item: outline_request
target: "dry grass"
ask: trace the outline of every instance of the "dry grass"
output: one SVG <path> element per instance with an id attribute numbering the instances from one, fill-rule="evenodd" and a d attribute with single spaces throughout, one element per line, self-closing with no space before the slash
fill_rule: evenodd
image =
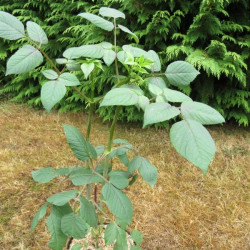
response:
<path id="1" fill-rule="evenodd" d="M 132 227 L 142 231 L 144 236 L 143 249 L 238 249 L 250 249 L 250 240 L 249 195 L 249 144 L 250 137 L 247 129 L 237 128 L 231 126 L 213 127 L 209 129 L 216 142 L 217 148 L 216 156 L 205 178 L 201 172 L 177 154 L 170 144 L 168 134 L 163 130 L 146 129 L 142 130 L 139 126 L 119 124 L 117 128 L 116 137 L 127 139 L 145 156 L 158 167 L 159 177 L 156 187 L 153 189 L 140 179 L 136 184 L 127 190 L 127 194 L 131 199 L 134 206 L 134 215 Z M 3 102 L 0 106 L 0 200 L 0 249 L 46 249 L 49 236 L 43 220 L 33 234 L 30 233 L 30 223 L 35 212 L 56 189 L 56 182 L 44 185 L 40 185 L 33 182 L 31 176 L 32 170 L 48 166 L 57 167 L 75 165 L 76 161 L 65 141 L 61 124 L 73 124 L 84 131 L 86 127 L 87 116 L 80 113 L 59 115 L 55 113 L 48 115 L 42 111 L 35 111 L 23 106 Z M 108 136 L 108 124 L 103 124 L 96 118 L 92 138 L 93 144 L 106 143 Z M 71 188 L 70 183 L 66 183 L 65 188 Z"/>

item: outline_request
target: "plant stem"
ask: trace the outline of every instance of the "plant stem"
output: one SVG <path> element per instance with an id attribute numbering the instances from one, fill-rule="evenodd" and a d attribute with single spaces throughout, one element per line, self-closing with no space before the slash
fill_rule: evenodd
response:
<path id="1" fill-rule="evenodd" d="M 111 150 L 112 142 L 115 128 L 119 114 L 120 110 L 120 106 L 117 106 L 115 111 L 115 115 L 111 126 L 109 136 L 107 148 L 106 152 L 109 153 Z M 114 17 L 114 49 L 117 56 L 117 38 L 116 33 L 117 29 L 116 24 L 116 20 Z M 108 154 L 105 159 L 105 164 L 103 174 L 104 178 L 106 178 L 108 174 L 108 169 L 109 163 Z M 115 67 L 116 75 L 118 83 L 119 85 L 120 81 L 118 65 L 117 57 L 116 55 L 115 62 Z"/>

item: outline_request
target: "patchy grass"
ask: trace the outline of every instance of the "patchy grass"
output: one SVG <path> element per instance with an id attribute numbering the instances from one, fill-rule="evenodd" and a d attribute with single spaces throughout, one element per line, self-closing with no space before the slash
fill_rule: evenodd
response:
<path id="1" fill-rule="evenodd" d="M 226 125 L 227 126 L 210 127 L 209 130 L 216 142 L 217 148 L 216 156 L 206 176 L 176 153 L 170 144 L 168 135 L 165 130 L 141 129 L 139 125 L 118 124 L 117 128 L 116 137 L 129 140 L 140 153 L 158 167 L 159 175 L 158 181 L 154 189 L 140 179 L 136 184 L 127 189 L 126 193 L 131 199 L 134 206 L 134 215 L 132 227 L 142 231 L 144 237 L 142 249 L 250 249 L 249 188 L 250 137 L 247 129 Z M 43 220 L 32 235 L 30 231 L 30 223 L 37 209 L 45 202 L 46 198 L 57 190 L 57 181 L 44 185 L 34 183 L 31 177 L 31 171 L 49 166 L 58 167 L 75 165 L 77 162 L 66 143 L 61 124 L 65 123 L 74 125 L 85 132 L 87 122 L 87 115 L 81 113 L 73 114 L 69 113 L 60 115 L 53 112 L 49 115 L 42 111 L 35 111 L 24 106 L 7 103 L 0 103 L 0 183 L 0 233 L 1 249 L 46 249 L 49 236 Z M 109 123 L 104 124 L 96 117 L 91 139 L 93 144 L 97 145 L 107 142 Z M 66 182 L 64 187 L 68 190 L 72 187 L 70 183 Z"/>

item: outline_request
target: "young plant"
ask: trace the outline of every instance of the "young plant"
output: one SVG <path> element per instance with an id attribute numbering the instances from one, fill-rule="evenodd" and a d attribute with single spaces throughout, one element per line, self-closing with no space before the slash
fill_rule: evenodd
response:
<path id="1" fill-rule="evenodd" d="M 0 11 L 0 37 L 11 40 L 25 39 L 27 43 L 11 56 L 7 63 L 6 75 L 23 73 L 34 69 L 43 63 L 44 57 L 52 67 L 41 72 L 47 80 L 41 87 L 41 100 L 43 105 L 48 112 L 65 96 L 67 86 L 71 88 L 84 98 L 89 108 L 89 114 L 87 131 L 85 138 L 78 128 L 68 125 L 63 125 L 64 132 L 68 143 L 75 157 L 80 161 L 80 165 L 67 168 L 54 169 L 50 167 L 31 172 L 33 179 L 39 183 L 46 183 L 59 176 L 66 176 L 63 180 L 70 179 L 74 187 L 72 190 L 58 192 L 47 198 L 46 202 L 37 212 L 31 224 L 31 231 L 45 215 L 49 207 L 50 214 L 45 222 L 52 237 L 47 245 L 53 249 L 62 249 L 65 245 L 69 246 L 73 239 L 83 239 L 90 231 L 93 238 L 99 237 L 104 230 L 104 241 L 106 245 L 113 245 L 115 249 L 140 249 L 142 238 L 140 231 L 128 229 L 132 221 L 133 209 L 132 205 L 126 194 L 122 190 L 135 183 L 139 173 L 147 183 L 153 187 L 157 180 L 157 168 L 146 159 L 137 153 L 129 142 L 123 139 L 114 138 L 114 133 L 117 120 L 123 106 L 135 105 L 144 112 L 144 127 L 174 118 L 177 122 L 173 124 L 170 130 L 170 139 L 177 152 L 199 168 L 205 173 L 215 153 L 215 144 L 209 133 L 203 125 L 217 124 L 224 122 L 224 118 L 214 109 L 204 104 L 193 101 L 190 97 L 179 91 L 169 88 L 173 86 L 181 89 L 189 86 L 199 73 L 193 66 L 184 61 L 177 61 L 168 65 L 165 72 L 161 73 L 161 62 L 156 52 L 152 50 L 146 51 L 131 45 L 125 45 L 121 47 L 117 45 L 117 30 L 127 33 L 138 43 L 138 37 L 126 27 L 116 23 L 126 17 L 123 13 L 115 9 L 103 7 L 98 11 L 101 16 L 83 12 L 79 16 L 106 31 L 114 33 L 114 43 L 105 42 L 66 49 L 61 58 L 55 59 L 56 63 L 43 51 L 43 45 L 48 43 L 48 39 L 42 28 L 37 24 L 31 21 L 26 22 L 26 32 L 23 24 L 16 18 L 8 13 Z M 110 130 L 107 145 L 93 146 L 90 141 L 92 118 L 95 107 L 99 102 L 101 106 L 116 106 L 115 114 Z M 76 87 L 85 83 L 79 81 L 75 73 L 82 72 L 86 79 L 94 79 L 104 68 L 113 66 L 115 67 L 114 86 L 104 96 L 96 96 L 96 86 L 93 80 L 90 97 Z M 115 157 L 119 159 L 126 169 L 117 170 L 113 168 L 111 160 Z M 148 97 L 140 86 L 145 86 L 146 82 Z M 79 249 L 83 246 L 78 243 L 71 249 Z M 97 187 L 101 187 L 101 194 L 98 196 Z M 121 66 L 126 74 L 120 75 Z M 96 248 L 100 247 L 96 239 Z M 102 18 L 106 16 L 109 20 Z"/>

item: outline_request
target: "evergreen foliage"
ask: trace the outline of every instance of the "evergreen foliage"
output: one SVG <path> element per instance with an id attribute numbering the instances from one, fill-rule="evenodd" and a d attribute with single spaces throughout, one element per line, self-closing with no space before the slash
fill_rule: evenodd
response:
<path id="1" fill-rule="evenodd" d="M 127 17 L 123 24 L 131 29 L 139 38 L 145 49 L 153 49 L 159 53 L 164 63 L 180 59 L 188 61 L 200 70 L 201 74 L 192 85 L 193 90 L 190 94 L 195 100 L 205 102 L 219 110 L 227 120 L 234 119 L 240 124 L 247 126 L 250 118 L 249 112 L 250 78 L 249 68 L 250 58 L 250 8 L 248 0 L 196 0 L 192 1 L 158 0 L 154 1 L 146 0 L 106 0 L 102 1 L 96 0 L 91 1 L 61 0 L 42 0 L 38 1 L 30 0 L 1 0 L 0 10 L 7 11 L 15 15 L 22 21 L 27 21 L 31 19 L 40 24 L 46 32 L 51 42 L 45 50 L 52 58 L 56 58 L 68 46 L 78 46 L 84 44 L 95 44 L 104 40 L 111 41 L 112 37 L 108 32 L 102 31 L 93 25 L 84 23 L 76 14 L 85 11 L 96 14 L 100 6 L 105 5 L 119 9 L 127 13 Z M 35 73 L 25 73 L 15 78 L 9 76 L 5 77 L 4 72 L 5 62 L 11 51 L 16 49 L 17 45 L 8 41 L 0 44 L 0 79 L 3 87 L 0 91 L 1 95 L 9 94 L 14 101 L 26 101 L 31 105 L 41 107 L 39 94 L 40 90 L 39 82 L 44 79 L 40 72 L 45 65 L 38 68 Z M 77 95 L 69 92 L 66 100 L 57 106 L 60 112 L 71 110 L 76 111 L 82 109 L 83 100 Z M 104 68 L 103 74 L 98 77 L 99 87 L 96 91 L 105 94 L 106 86 L 112 84 L 112 77 L 113 73 Z M 124 120 L 135 121 L 143 119 L 141 113 L 134 108 L 126 108 L 120 118 Z M 98 111 L 106 120 L 111 118 L 113 113 L 111 108 L 102 108 Z M 121 32 L 119 39 L 122 45 L 124 40 L 134 42 L 133 37 Z M 90 83 L 86 82 L 85 88 L 90 90 Z M 188 95 L 191 90 L 186 87 L 185 91 Z M 77 106 L 73 100 L 79 100 Z M 108 74 L 109 81 L 104 80 Z"/>

